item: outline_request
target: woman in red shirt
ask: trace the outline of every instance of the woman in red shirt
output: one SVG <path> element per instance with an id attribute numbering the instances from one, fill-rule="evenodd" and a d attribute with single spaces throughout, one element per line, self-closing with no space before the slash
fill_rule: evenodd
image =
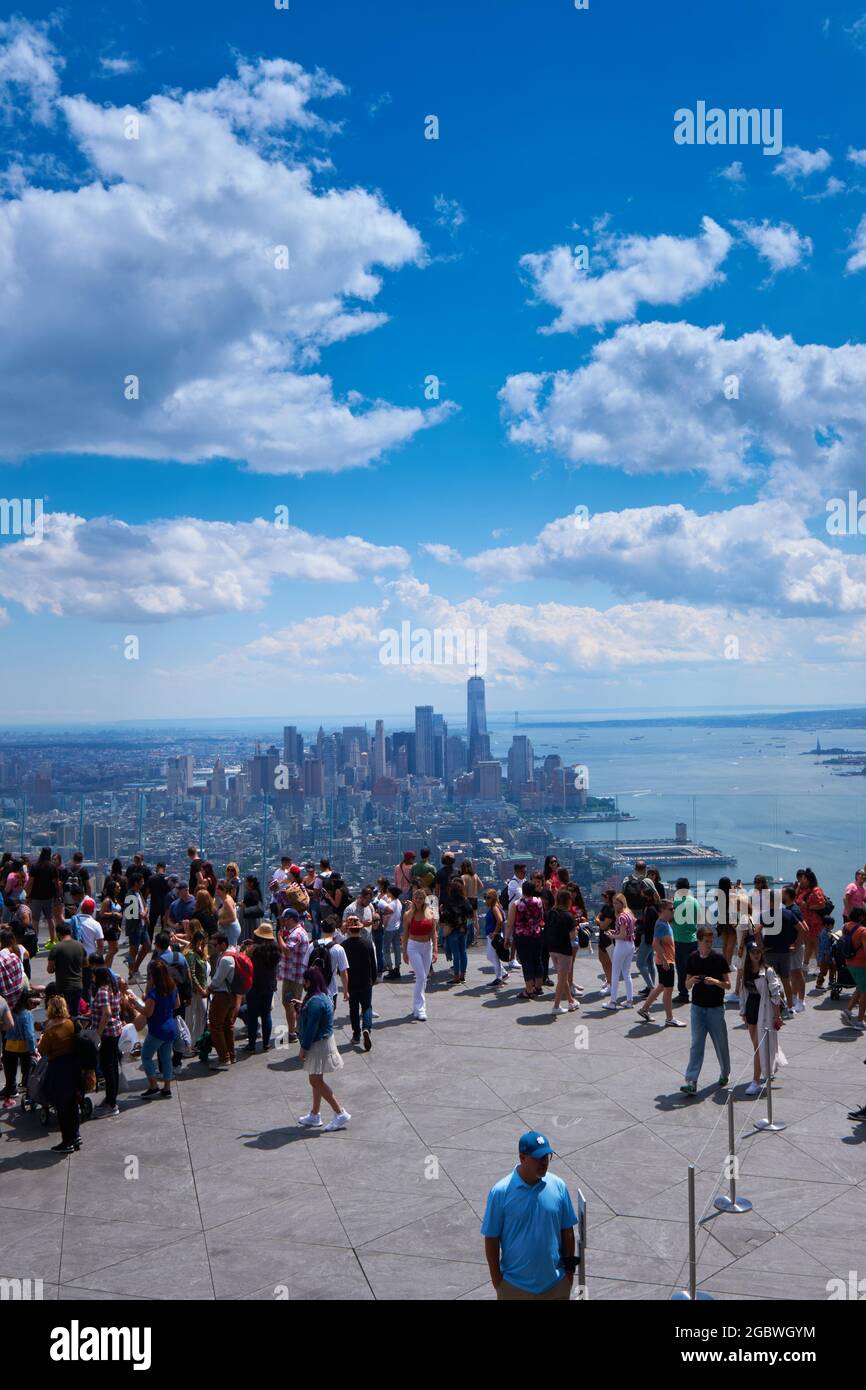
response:
<path id="1" fill-rule="evenodd" d="M 805 949 L 803 970 L 807 972 L 810 961 L 816 950 L 819 936 L 825 924 L 821 909 L 826 907 L 827 899 L 818 882 L 817 877 L 811 868 L 807 868 L 798 873 L 798 888 L 796 900 L 801 909 L 804 923 L 808 932 Z"/>
<path id="2" fill-rule="evenodd" d="M 415 888 L 411 903 L 406 907 L 403 917 L 403 961 L 414 970 L 415 980 L 413 1003 L 413 1018 L 423 1022 L 427 1020 L 425 994 L 427 974 L 437 960 L 436 921 L 427 912 L 427 896 L 423 888 Z"/>

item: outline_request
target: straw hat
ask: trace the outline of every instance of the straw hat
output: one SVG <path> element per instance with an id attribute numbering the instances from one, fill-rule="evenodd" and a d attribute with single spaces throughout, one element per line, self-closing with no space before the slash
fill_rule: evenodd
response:
<path id="1" fill-rule="evenodd" d="M 275 936 L 273 928 L 270 923 L 263 923 L 253 931 L 253 935 L 257 938 L 267 940 L 275 940 Z"/>

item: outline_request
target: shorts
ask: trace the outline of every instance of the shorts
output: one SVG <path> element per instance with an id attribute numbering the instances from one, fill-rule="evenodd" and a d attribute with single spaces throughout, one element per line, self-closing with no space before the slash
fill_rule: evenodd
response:
<path id="1" fill-rule="evenodd" d="M 150 942 L 150 935 L 145 924 L 141 920 L 129 919 L 126 924 L 126 932 L 128 941 L 131 947 L 139 948 Z"/>
<path id="2" fill-rule="evenodd" d="M 801 943 L 790 955 L 790 969 L 793 971 L 802 971 L 804 967 L 805 947 L 805 943 Z"/>
<path id="3" fill-rule="evenodd" d="M 751 994 L 747 994 L 744 1016 L 746 1025 L 757 1026 L 760 1012 L 760 997 L 757 993 Z"/>
<path id="4" fill-rule="evenodd" d="M 611 940 L 607 932 L 600 930 L 598 938 L 598 950 L 609 950 L 611 944 Z"/>
<path id="5" fill-rule="evenodd" d="M 848 969 L 854 982 L 856 990 L 860 993 L 866 993 L 866 966 L 848 965 Z"/>
<path id="6" fill-rule="evenodd" d="M 785 979 L 789 977 L 791 966 L 791 952 L 774 952 L 766 951 L 766 958 L 767 964 L 772 967 L 780 979 Z"/>
<path id="7" fill-rule="evenodd" d="M 288 1003 L 301 1000 L 303 996 L 303 983 L 299 981 L 282 980 L 281 1001 L 284 1006 Z"/>
<path id="8" fill-rule="evenodd" d="M 111 926 L 104 929 L 104 936 L 106 941 L 111 942 L 115 942 L 119 941 L 120 935 L 120 929 L 116 926 Z"/>
<path id="9" fill-rule="evenodd" d="M 664 965 L 656 961 L 656 965 L 659 983 L 664 988 L 672 988 L 675 983 L 675 966 L 672 964 L 668 965 Z"/>

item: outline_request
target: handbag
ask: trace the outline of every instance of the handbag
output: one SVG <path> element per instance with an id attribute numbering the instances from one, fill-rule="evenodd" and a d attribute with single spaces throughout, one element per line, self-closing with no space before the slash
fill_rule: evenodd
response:
<path id="1" fill-rule="evenodd" d="M 177 1033 L 175 1041 L 175 1051 L 187 1057 L 193 1051 L 190 1031 L 184 1019 L 179 1014 L 175 1018 Z"/>
<path id="2" fill-rule="evenodd" d="M 591 943 L 591 936 L 589 931 L 586 927 L 582 925 L 578 927 L 577 936 L 577 944 L 580 949 L 585 949 L 589 947 Z"/>
<path id="3" fill-rule="evenodd" d="M 496 932 L 490 939 L 490 941 L 495 953 L 500 961 L 508 961 L 510 957 L 510 949 L 506 946 L 502 932 Z"/>

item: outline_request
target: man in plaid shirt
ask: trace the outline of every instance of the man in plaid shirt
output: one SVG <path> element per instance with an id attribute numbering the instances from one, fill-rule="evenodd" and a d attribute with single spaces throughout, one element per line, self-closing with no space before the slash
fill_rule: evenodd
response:
<path id="1" fill-rule="evenodd" d="M 282 982 L 281 993 L 287 1021 L 289 1042 L 297 1042 L 298 1004 L 303 995 L 303 974 L 311 947 L 311 941 L 301 922 L 299 913 L 294 908 L 286 908 L 281 915 L 281 925 L 277 935 L 281 956 L 278 968 L 278 979 Z"/>
<path id="2" fill-rule="evenodd" d="M 0 996 L 5 997 L 9 1008 L 13 1009 L 22 991 L 24 974 L 21 958 L 13 948 L 16 944 L 14 933 L 8 928 L 4 927 L 0 933 Z"/>

